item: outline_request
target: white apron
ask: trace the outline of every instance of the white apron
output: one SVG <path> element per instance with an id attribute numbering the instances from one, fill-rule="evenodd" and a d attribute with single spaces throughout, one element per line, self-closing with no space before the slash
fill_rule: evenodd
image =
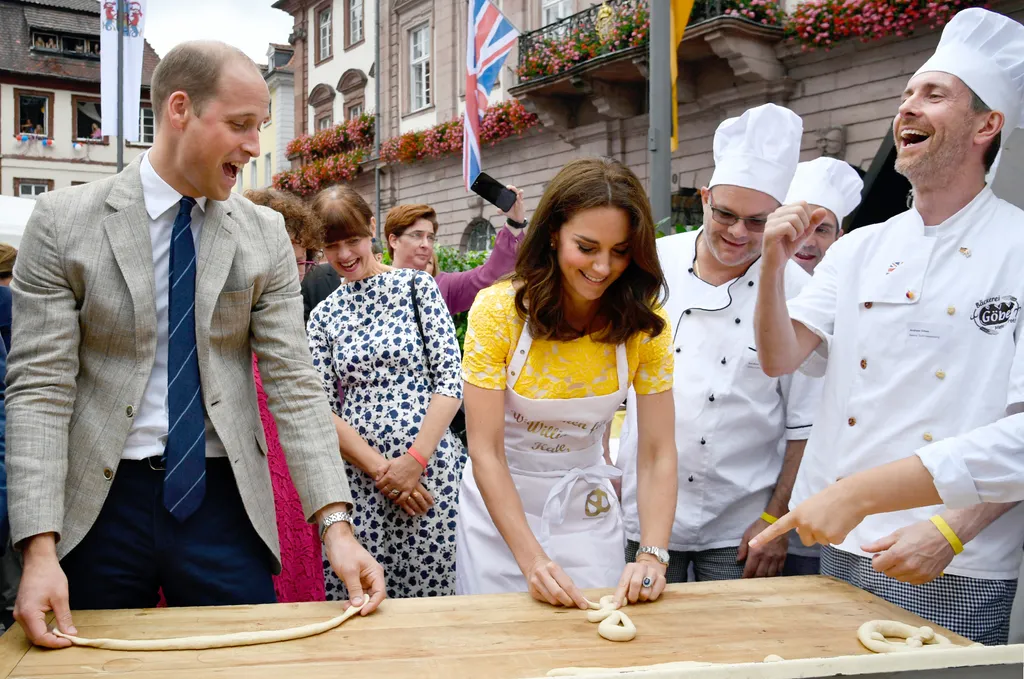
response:
<path id="1" fill-rule="evenodd" d="M 505 394 L 505 451 L 510 472 L 530 527 L 548 556 L 562 567 L 580 589 L 616 587 L 625 565 L 625 538 L 620 507 L 610 480 L 620 476 L 622 471 L 603 462 L 603 432 L 628 391 L 628 366 L 624 344 L 616 348 L 618 390 L 610 395 L 567 399 L 531 399 L 518 395 L 512 388 L 526 361 L 533 340 L 527 325 L 523 330 L 508 370 Z M 511 552 L 493 522 L 476 483 L 471 462 L 467 460 L 460 489 L 456 558 L 456 594 L 483 594 L 528 591 L 528 585 Z"/>

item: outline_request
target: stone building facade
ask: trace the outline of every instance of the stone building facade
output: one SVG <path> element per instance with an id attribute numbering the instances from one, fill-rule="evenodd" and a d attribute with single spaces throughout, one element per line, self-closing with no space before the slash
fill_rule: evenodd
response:
<path id="1" fill-rule="evenodd" d="M 694 191 L 707 183 L 713 171 L 712 139 L 719 122 L 766 101 L 788 106 L 804 119 L 802 161 L 826 154 L 841 158 L 862 171 L 869 186 L 891 175 L 891 124 L 907 81 L 935 49 L 940 31 L 922 25 L 912 37 L 886 37 L 866 43 L 851 40 L 828 50 L 805 51 L 783 39 L 782 31 L 723 14 L 720 2 L 699 1 L 678 53 L 679 146 L 672 158 L 672 184 L 677 223 L 691 223 L 695 217 Z M 511 53 L 492 99 L 518 97 L 544 123 L 522 136 L 482 149 L 482 168 L 494 177 L 525 189 L 528 211 L 535 207 L 545 185 L 567 161 L 584 156 L 599 155 L 620 159 L 646 181 L 648 174 L 645 48 L 636 48 L 593 59 L 562 73 L 519 83 L 516 77 L 518 49 Z M 464 100 L 466 9 L 465 0 L 381 0 L 382 138 L 461 116 Z M 459 155 L 438 160 L 383 167 L 381 179 L 381 212 L 398 203 L 426 202 L 438 210 L 442 243 L 466 246 L 480 217 L 499 225 L 497 210 L 464 189 Z M 309 55 L 315 12 L 311 0 L 281 0 L 276 4 L 297 18 L 291 41 L 296 49 L 296 134 L 314 131 L 316 109 L 342 115 L 344 75 L 335 84 L 310 77 L 318 71 Z M 429 38 L 430 99 L 427 108 L 413 109 L 417 75 L 411 53 L 413 32 L 427 26 Z M 549 0 L 502 0 L 501 10 L 524 33 L 539 29 L 552 14 Z M 352 184 L 374 205 L 375 182 L 372 160 Z M 1024 21 L 1024 1 L 1011 0 L 992 3 L 992 9 Z M 593 3 L 575 0 L 560 10 L 594 14 Z M 334 16 L 342 17 L 353 0 L 329 0 L 318 5 L 334 7 Z M 332 75 L 349 73 L 345 53 L 335 54 Z M 333 107 L 324 108 L 325 86 L 334 87 Z M 364 81 L 366 102 L 372 102 L 373 74 Z M 372 57 L 373 24 L 367 21 L 364 28 Z M 366 58 L 352 56 L 352 68 L 362 69 Z"/>

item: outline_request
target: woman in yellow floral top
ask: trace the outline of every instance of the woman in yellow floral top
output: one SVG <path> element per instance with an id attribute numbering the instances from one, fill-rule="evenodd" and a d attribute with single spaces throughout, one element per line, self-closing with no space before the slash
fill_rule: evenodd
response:
<path id="1" fill-rule="evenodd" d="M 658 599 L 665 586 L 667 546 L 675 509 L 676 485 L 671 337 L 660 302 L 667 292 L 655 248 L 655 233 L 648 199 L 635 174 L 618 162 L 589 159 L 570 162 L 548 185 L 520 249 L 513 278 L 480 292 L 470 312 L 463 365 L 470 462 L 466 465 L 461 486 L 456 555 L 456 592 L 465 594 L 529 591 L 534 598 L 556 605 L 588 607 L 581 589 L 616 586 L 619 603 Z M 637 465 L 643 547 L 636 563 L 626 564 L 619 503 L 610 481 L 622 473 L 603 460 L 603 433 L 631 384 L 638 394 L 639 446 Z"/>

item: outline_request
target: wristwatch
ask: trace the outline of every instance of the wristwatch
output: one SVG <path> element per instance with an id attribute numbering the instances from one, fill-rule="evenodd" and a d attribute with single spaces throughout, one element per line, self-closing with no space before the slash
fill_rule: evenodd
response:
<path id="1" fill-rule="evenodd" d="M 655 556 L 659 563 L 667 566 L 670 560 L 670 556 L 668 550 L 659 547 L 649 546 L 640 546 L 636 555 L 645 554 L 649 554 Z"/>
<path id="2" fill-rule="evenodd" d="M 341 522 L 347 522 L 354 528 L 354 521 L 352 512 L 345 511 L 343 512 L 334 512 L 325 517 L 320 528 L 320 539 L 323 544 L 327 528 L 336 523 Z"/>
<path id="3" fill-rule="evenodd" d="M 506 222 L 509 227 L 516 229 L 524 229 L 528 224 L 528 220 L 525 219 L 521 222 L 515 221 L 510 217 L 506 217 Z"/>

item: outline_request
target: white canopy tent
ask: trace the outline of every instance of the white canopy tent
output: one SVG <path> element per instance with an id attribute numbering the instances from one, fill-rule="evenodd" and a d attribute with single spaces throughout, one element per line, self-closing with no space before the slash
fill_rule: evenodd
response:
<path id="1" fill-rule="evenodd" d="M 28 220 L 35 206 L 34 199 L 5 196 L 0 196 L 0 242 L 7 243 L 16 247 L 20 247 L 21 238 Z"/>

